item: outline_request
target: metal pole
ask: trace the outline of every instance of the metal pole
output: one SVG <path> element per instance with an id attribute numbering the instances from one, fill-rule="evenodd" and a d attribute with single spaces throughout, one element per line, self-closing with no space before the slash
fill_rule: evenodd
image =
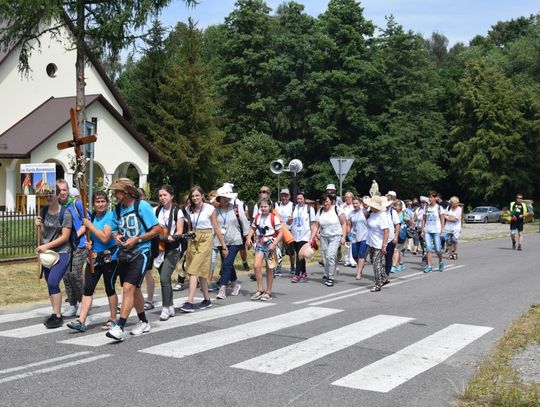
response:
<path id="1" fill-rule="evenodd" d="M 338 174 L 340 184 L 339 187 L 339 195 L 341 199 L 342 197 L 342 159 L 340 158 L 338 159 L 339 165 L 339 176 Z"/>

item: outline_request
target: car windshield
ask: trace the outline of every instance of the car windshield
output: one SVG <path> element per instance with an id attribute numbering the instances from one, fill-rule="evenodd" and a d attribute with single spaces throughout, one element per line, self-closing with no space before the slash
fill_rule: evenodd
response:
<path id="1" fill-rule="evenodd" d="M 484 207 L 476 207 L 478 208 L 474 208 L 473 213 L 484 213 L 488 211 L 488 208 Z"/>

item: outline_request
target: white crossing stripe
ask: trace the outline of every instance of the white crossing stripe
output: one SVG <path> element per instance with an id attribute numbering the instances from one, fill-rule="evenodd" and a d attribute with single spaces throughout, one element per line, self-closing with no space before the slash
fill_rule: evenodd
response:
<path id="1" fill-rule="evenodd" d="M 89 351 L 82 351 L 84 352 L 79 352 L 72 354 L 65 355 L 63 356 L 31 363 L 26 365 L 19 366 L 11 368 L 0 370 L 0 375 L 17 371 L 24 370 L 29 368 L 38 366 L 46 364 L 54 363 L 60 361 L 77 357 L 86 355 L 92 353 Z"/>
<path id="2" fill-rule="evenodd" d="M 409 380 L 441 363 L 457 352 L 493 329 L 489 327 L 460 324 L 453 324 L 397 352 L 373 363 L 332 383 L 334 385 L 352 388 L 386 393 Z"/>
<path id="3" fill-rule="evenodd" d="M 61 364 L 37 370 L 6 377 L 0 379 L 0 384 L 33 376 L 40 374 L 48 373 L 54 371 L 73 366 L 77 366 L 86 363 L 92 362 L 101 359 L 106 358 L 110 356 L 110 354 L 105 354 L 101 355 L 98 355 L 87 358 Z"/>
<path id="4" fill-rule="evenodd" d="M 231 367 L 259 372 L 279 375 L 351 346 L 366 339 L 413 320 L 413 318 L 385 315 L 378 315 L 320 335 L 312 337 L 299 343 L 282 348 L 234 365 Z"/>
<path id="5" fill-rule="evenodd" d="M 174 328 L 192 325 L 204 322 L 227 317 L 245 312 L 261 309 L 276 304 L 260 302 L 248 301 L 209 309 L 189 314 L 180 314 L 166 321 L 151 322 L 152 330 L 144 335 L 145 336 L 157 332 Z M 58 343 L 95 347 L 101 346 L 113 342 L 113 340 L 105 336 L 105 332 L 94 334 L 82 335 L 72 339 L 61 341 Z M 128 338 L 130 335 L 126 335 Z"/>
<path id="6" fill-rule="evenodd" d="M 301 324 L 342 312 L 342 310 L 316 307 L 311 307 L 248 323 L 195 336 L 185 338 L 140 350 L 139 352 L 171 357 L 180 358 L 245 340 L 260 336 L 283 329 Z"/>
<path id="7" fill-rule="evenodd" d="M 49 306 L 37 308 L 37 309 L 26 311 L 13 313 L 1 314 L 0 317 L 0 323 L 3 323 L 16 321 L 35 318 L 42 318 L 50 316 L 52 312 L 50 304 Z M 109 303 L 107 297 L 101 297 L 103 298 L 98 298 L 93 301 L 93 306 L 96 307 L 106 305 Z"/>

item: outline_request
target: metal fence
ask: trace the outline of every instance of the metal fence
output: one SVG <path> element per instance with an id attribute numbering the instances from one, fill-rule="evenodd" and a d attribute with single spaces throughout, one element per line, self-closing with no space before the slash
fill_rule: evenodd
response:
<path id="1" fill-rule="evenodd" d="M 23 214 L 13 211 L 0 212 L 0 259 L 13 259 L 35 255 L 36 239 L 35 214 L 31 213 L 27 214 Z"/>

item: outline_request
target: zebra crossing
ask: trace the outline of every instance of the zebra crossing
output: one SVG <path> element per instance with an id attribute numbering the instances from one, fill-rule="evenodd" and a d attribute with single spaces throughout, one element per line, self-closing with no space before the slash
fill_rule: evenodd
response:
<path id="1" fill-rule="evenodd" d="M 293 311 L 283 310 L 280 304 L 249 301 L 242 301 L 226 305 L 219 304 L 210 309 L 191 314 L 179 315 L 166 321 L 152 321 L 152 330 L 141 338 L 154 337 L 153 346 L 145 347 L 142 340 L 136 350 L 141 354 L 152 355 L 158 358 L 185 358 L 227 346 L 241 346 L 244 341 L 276 333 L 292 327 L 302 328 L 346 312 L 341 309 L 299 303 Z M 493 329 L 489 327 L 455 323 L 437 331 L 388 355 L 366 366 L 354 366 L 355 361 L 351 360 L 351 368 L 357 370 L 333 381 L 330 385 L 345 387 L 356 390 L 386 393 L 442 363 Z M 378 314 L 310 337 L 297 339 L 294 343 L 230 365 L 231 372 L 251 371 L 263 375 L 282 375 L 309 365 L 322 358 L 328 358 L 355 345 L 388 331 L 399 336 L 399 329 L 415 320 L 414 316 L 405 316 Z M 89 333 L 66 336 L 65 329 L 43 331 L 41 323 L 10 329 L 2 329 L 6 322 L 35 318 L 41 311 L 35 310 L 17 315 L 8 314 L 0 316 L 0 336 L 22 341 L 47 334 L 59 344 L 73 345 L 92 349 L 33 363 L 28 365 L 0 370 L 0 384 L 64 368 L 71 368 L 81 363 L 89 363 L 121 356 L 104 352 L 111 339 L 92 329 Z M 236 323 L 232 326 L 157 344 L 160 332 L 227 318 L 244 314 L 250 322 Z M 97 312 L 92 316 L 94 323 L 108 316 L 108 312 Z M 136 344 L 140 337 L 129 337 L 128 342 Z M 257 313 L 262 310 L 267 310 L 263 318 Z M 54 366 L 41 367 L 48 363 Z"/>

